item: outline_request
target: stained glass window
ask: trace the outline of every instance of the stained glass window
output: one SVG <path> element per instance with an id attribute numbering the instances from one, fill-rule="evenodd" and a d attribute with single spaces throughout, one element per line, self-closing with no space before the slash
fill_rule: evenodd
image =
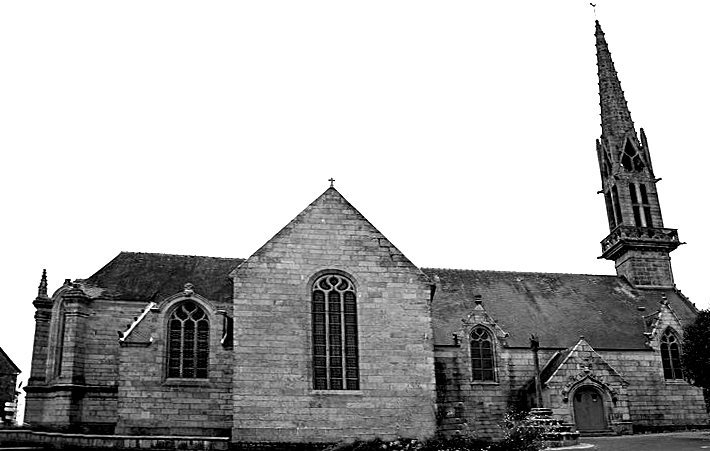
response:
<path id="1" fill-rule="evenodd" d="M 342 275 L 330 274 L 317 278 L 312 288 L 312 325 L 314 390 L 359 390 L 358 338 L 356 294 L 352 282 Z"/>
<path id="2" fill-rule="evenodd" d="M 665 379 L 683 379 L 683 375 L 681 365 L 681 353 L 679 340 L 675 333 L 669 328 L 667 328 L 661 338 L 661 342 L 660 346 L 663 369 Z"/>
<path id="3" fill-rule="evenodd" d="M 208 374 L 209 352 L 209 321 L 207 315 L 196 303 L 189 301 L 179 305 L 170 317 L 168 325 L 168 378 L 207 378 Z"/>
<path id="4" fill-rule="evenodd" d="M 472 380 L 477 381 L 495 381 L 495 369 L 494 344 L 490 333 L 485 327 L 475 327 L 470 334 L 470 341 L 472 368 Z"/>

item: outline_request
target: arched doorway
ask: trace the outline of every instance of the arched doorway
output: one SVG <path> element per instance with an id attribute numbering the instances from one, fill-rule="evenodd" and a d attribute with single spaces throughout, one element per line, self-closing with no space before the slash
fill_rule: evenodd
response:
<path id="1" fill-rule="evenodd" d="M 598 431 L 607 430 L 607 425 L 603 397 L 597 389 L 592 387 L 583 387 L 576 390 L 574 397 L 574 411 L 576 427 L 580 432 Z"/>

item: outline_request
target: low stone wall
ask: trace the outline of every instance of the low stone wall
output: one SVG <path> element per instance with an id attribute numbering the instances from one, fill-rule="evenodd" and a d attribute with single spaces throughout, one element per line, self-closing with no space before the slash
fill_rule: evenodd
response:
<path id="1" fill-rule="evenodd" d="M 0 446 L 39 446 L 52 449 L 105 449 L 160 450 L 201 450 L 205 451 L 220 450 L 228 450 L 230 438 L 224 437 L 159 436 L 100 435 L 74 434 L 20 430 L 0 430 Z"/>

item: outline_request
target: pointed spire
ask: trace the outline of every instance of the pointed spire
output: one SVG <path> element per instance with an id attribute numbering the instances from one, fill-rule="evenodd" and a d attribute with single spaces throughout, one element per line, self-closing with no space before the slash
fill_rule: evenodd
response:
<path id="1" fill-rule="evenodd" d="M 608 138 L 612 136 L 621 137 L 630 131 L 634 132 L 634 126 L 620 82 L 611 56 L 605 36 L 597 19 L 595 32 L 596 40 L 599 91 L 602 123 L 602 137 Z"/>
<path id="2" fill-rule="evenodd" d="M 46 269 L 43 269 L 43 273 L 42 274 L 40 283 L 38 287 L 38 294 L 37 299 L 47 299 L 49 298 L 48 293 L 47 286 L 48 288 L 47 280 L 47 276 Z"/>

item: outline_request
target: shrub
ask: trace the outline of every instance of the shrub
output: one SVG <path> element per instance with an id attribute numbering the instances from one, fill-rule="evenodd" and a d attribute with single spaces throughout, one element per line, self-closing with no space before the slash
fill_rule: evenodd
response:
<path id="1" fill-rule="evenodd" d="M 510 413 L 505 416 L 502 426 L 505 431 L 504 437 L 501 441 L 493 443 L 478 439 L 472 436 L 464 436 L 449 438 L 438 437 L 425 440 L 421 440 L 409 438 L 399 438 L 395 440 L 385 441 L 379 438 L 365 441 L 359 440 L 348 443 L 342 443 L 331 446 L 325 451 L 539 451 L 543 446 L 543 436 L 546 429 L 538 423 L 533 422 L 524 411 L 516 413 Z"/>
<path id="2" fill-rule="evenodd" d="M 327 449 L 326 451 L 487 451 L 492 443 L 467 436 L 452 438 L 443 438 L 439 437 L 426 440 L 421 440 L 409 438 L 400 438 L 390 441 L 384 441 L 379 438 L 366 441 L 357 441 L 349 443 L 341 443 Z"/>
<path id="3" fill-rule="evenodd" d="M 506 414 L 502 425 L 505 430 L 505 434 L 502 440 L 491 445 L 488 451 L 537 451 L 543 448 L 543 444 L 544 428 L 539 425 L 533 423 L 526 412 L 513 412 Z"/>

